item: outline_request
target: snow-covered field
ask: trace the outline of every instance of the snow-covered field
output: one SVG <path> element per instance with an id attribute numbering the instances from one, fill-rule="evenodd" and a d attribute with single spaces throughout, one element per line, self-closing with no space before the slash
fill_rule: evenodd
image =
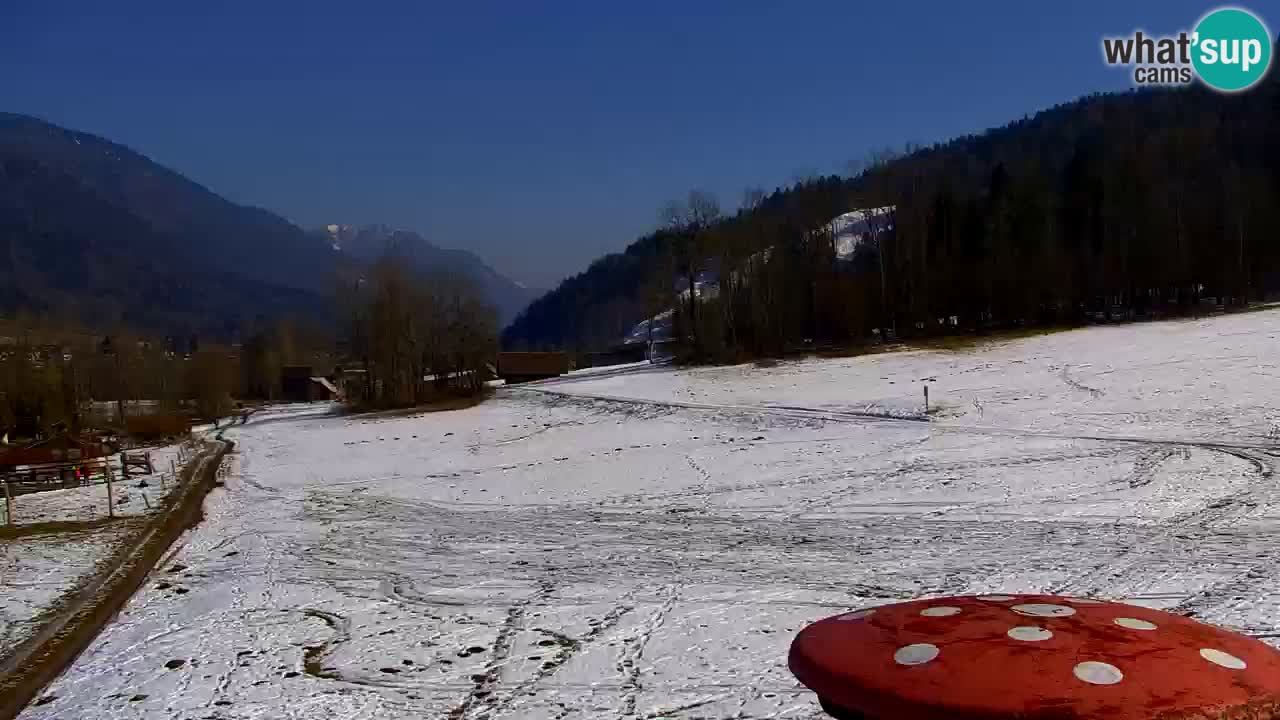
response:
<path id="1" fill-rule="evenodd" d="M 693 370 L 635 368 L 581 373 L 552 383 L 506 389 L 476 409 L 414 416 L 342 417 L 323 405 L 259 413 L 240 429 L 226 487 L 209 496 L 206 518 L 76 664 L 22 717 L 403 718 L 818 718 L 817 704 L 784 668 L 793 632 L 812 620 L 865 605 L 923 595 L 1044 591 L 1115 598 L 1189 614 L 1266 638 L 1280 633 L 1280 492 L 1272 475 L 1277 458 L 1280 312 L 1268 311 L 1207 320 L 1080 330 L 959 352 L 904 352 L 837 360 Z M 934 413 L 922 420 L 924 383 L 929 384 Z"/>
<path id="2" fill-rule="evenodd" d="M 114 548 L 137 528 L 137 524 L 128 520 L 71 532 L 35 534 L 13 539 L 0 539 L 0 626 L 0 653 L 10 650 L 31 636 L 38 626 L 34 621 L 57 602 L 59 598 L 93 574 L 95 567 L 109 556 Z"/>
<path id="3" fill-rule="evenodd" d="M 115 482 L 113 496 L 116 521 L 108 523 L 108 492 L 104 484 L 22 495 L 13 498 L 14 520 L 17 525 L 11 536 L 0 536 L 0 632 L 0 653 L 27 638 L 35 627 L 32 621 L 51 608 L 60 597 L 90 576 L 121 542 L 137 529 L 137 523 L 132 521 L 158 507 L 166 492 L 173 489 L 173 482 L 160 483 L 161 471 L 168 476 L 171 460 L 180 465 L 177 445 L 149 449 L 156 474 L 139 475 L 136 469 L 130 479 Z M 45 527 L 36 532 L 26 532 L 23 528 L 38 523 L 62 523 L 55 527 Z"/>

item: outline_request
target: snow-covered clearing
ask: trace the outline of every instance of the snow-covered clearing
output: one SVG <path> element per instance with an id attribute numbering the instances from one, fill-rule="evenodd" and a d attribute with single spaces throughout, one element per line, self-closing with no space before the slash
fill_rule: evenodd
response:
<path id="1" fill-rule="evenodd" d="M 159 507 L 166 493 L 174 488 L 173 482 L 160 483 L 161 470 L 168 476 L 171 460 L 180 465 L 177 446 L 150 448 L 155 475 L 139 475 L 137 469 L 129 480 L 119 480 L 113 484 L 115 521 L 108 522 L 108 493 L 105 483 L 16 496 L 12 500 L 15 528 L 4 530 L 0 540 L 0 654 L 28 637 L 35 627 L 32 621 L 51 608 L 58 599 L 88 578 L 122 541 L 138 528 L 138 518 Z M 49 524 L 36 531 L 28 532 L 30 525 Z M 112 462 L 119 478 L 118 462 Z"/>
<path id="2" fill-rule="evenodd" d="M 58 599 L 92 575 L 97 566 L 138 527 L 135 521 L 124 520 L 114 523 L 87 527 L 67 532 L 32 534 L 17 538 L 0 538 L 0 617 L 0 652 L 7 651 L 30 637 L 38 625 L 32 621 L 54 606 Z"/>
<path id="3" fill-rule="evenodd" d="M 261 413 L 227 435 L 239 440 L 226 485 L 206 501 L 207 517 L 82 657 L 23 717 L 404 718 L 818 718 L 817 703 L 785 671 L 786 650 L 794 632 L 813 619 L 869 604 L 929 594 L 1038 591 L 1117 598 L 1181 612 L 1267 638 L 1280 632 L 1280 493 L 1272 476 L 1277 457 L 1280 312 L 1268 311 L 1207 320 L 1081 330 L 960 352 L 904 352 L 837 360 L 691 370 L 637 368 L 582 373 L 554 382 L 509 389 L 472 410 L 411 416 L 343 417 L 320 405 Z M 937 410 L 920 421 L 926 381 Z"/>

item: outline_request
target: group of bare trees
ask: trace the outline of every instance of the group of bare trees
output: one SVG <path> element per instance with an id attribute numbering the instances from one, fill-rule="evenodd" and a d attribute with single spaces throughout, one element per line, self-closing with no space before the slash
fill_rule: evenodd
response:
<path id="1" fill-rule="evenodd" d="M 0 431 L 15 441 L 43 437 L 59 431 L 75 432 L 90 427 L 124 427 L 128 415 L 146 413 L 181 414 L 192 413 L 212 419 L 230 411 L 239 388 L 236 356 L 227 346 L 211 347 L 194 352 L 175 352 L 162 341 L 119 333 L 108 336 L 62 335 L 24 327 L 0 344 Z"/>
<path id="2" fill-rule="evenodd" d="M 854 202 L 839 178 L 801 180 L 790 192 L 769 194 L 748 189 L 736 214 L 723 215 L 714 196 L 702 191 L 691 192 L 686 201 L 670 205 L 661 212 L 662 228 L 658 235 L 666 260 L 654 264 L 647 286 L 646 311 L 652 316 L 665 307 L 674 309 L 672 324 L 680 355 L 692 360 L 731 361 L 740 357 L 780 354 L 812 337 L 847 339 L 857 337 L 866 330 L 864 297 L 875 290 L 866 277 L 856 277 L 838 268 L 831 220 Z"/>
<path id="3" fill-rule="evenodd" d="M 353 394 L 348 387 L 349 401 L 360 407 L 377 408 L 404 407 L 430 402 L 446 395 L 474 395 L 486 388 L 487 368 L 493 361 L 497 346 L 497 315 L 471 279 L 454 275 L 420 275 L 399 257 L 389 253 L 369 268 L 361 268 L 340 281 L 337 303 L 342 322 L 346 355 L 363 370 L 363 380 Z"/>
<path id="4" fill-rule="evenodd" d="M 35 317 L 0 321 L 0 433 L 15 442 L 94 427 L 125 428 L 129 416 L 146 414 L 191 415 L 212 419 L 233 411 L 237 400 L 270 401 L 280 399 L 283 368 L 303 365 L 314 375 L 326 375 L 333 366 L 333 336 L 283 319 L 261 320 L 257 328 L 244 333 L 238 346 L 159 337 L 120 329 L 104 334 L 66 329 Z M 341 284 L 338 307 L 343 359 L 366 371 L 349 398 L 355 406 L 377 408 L 416 405 L 444 396 L 473 395 L 483 390 L 496 349 L 496 313 L 469 279 L 450 276 L 419 277 L 397 258 L 388 256 L 371 267 L 361 268 Z"/>
<path id="5" fill-rule="evenodd" d="M 690 192 L 686 201 L 669 203 L 660 213 L 660 222 L 680 241 L 672 243 L 670 268 L 662 267 L 662 273 L 672 268 L 683 282 L 678 302 L 680 317 L 684 318 L 694 353 L 701 354 L 703 346 L 703 325 L 708 324 L 699 318 L 699 306 L 708 300 L 701 293 L 709 267 L 714 241 L 713 233 L 722 216 L 718 200 L 708 192 L 695 190 Z"/>

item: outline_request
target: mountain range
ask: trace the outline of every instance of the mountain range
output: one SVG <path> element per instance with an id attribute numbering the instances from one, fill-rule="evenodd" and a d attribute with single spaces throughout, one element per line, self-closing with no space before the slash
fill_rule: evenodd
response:
<path id="1" fill-rule="evenodd" d="M 344 253 L 358 261 L 368 264 L 387 252 L 406 259 L 422 272 L 460 274 L 472 279 L 489 300 L 497 307 L 503 324 L 508 322 L 533 299 L 539 295 L 540 291 L 529 288 L 498 273 L 472 253 L 460 250 L 443 248 L 433 244 L 415 232 L 395 228 L 382 224 L 360 226 L 329 224 L 322 230 L 324 243 L 338 252 Z"/>
<path id="2" fill-rule="evenodd" d="M 344 264 L 368 262 L 384 250 L 395 249 L 424 272 L 462 273 L 474 279 L 506 323 L 536 294 L 496 272 L 471 252 L 440 248 L 415 233 L 376 225 L 360 228 L 336 225 L 310 232 L 265 209 L 237 204 L 127 147 L 91 134 L 74 131 L 25 115 L 0 112 L 0 312 L 30 311 L 74 319 L 91 327 L 124 326 L 153 331 L 202 333 L 231 337 L 262 320 L 287 316 L 322 324 L 329 318 L 335 271 Z"/>

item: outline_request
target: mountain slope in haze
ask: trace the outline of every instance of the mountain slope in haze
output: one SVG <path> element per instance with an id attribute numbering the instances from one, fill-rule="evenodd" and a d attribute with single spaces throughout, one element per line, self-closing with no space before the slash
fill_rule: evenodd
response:
<path id="1" fill-rule="evenodd" d="M 161 250 L 205 268 L 223 270 L 274 286 L 328 293 L 337 257 L 325 248 L 317 248 L 301 229 L 267 210 L 235 204 L 177 173 L 124 146 L 90 134 L 68 130 L 31 117 L 5 113 L 0 115 L 0 147 L 34 160 L 50 172 L 74 179 L 79 186 L 111 205 L 125 209 L 152 230 L 154 237 L 168 242 Z"/>
<path id="2" fill-rule="evenodd" d="M 331 247 L 346 253 L 360 262 L 369 263 L 388 253 L 402 257 L 412 263 L 415 270 L 424 273 L 443 273 L 470 278 L 498 311 L 500 321 L 504 326 L 518 315 L 538 293 L 498 273 L 471 252 L 438 247 L 415 232 L 392 228 L 386 225 L 378 224 L 357 227 L 348 225 L 330 224 L 324 230 L 325 242 Z"/>
<path id="3" fill-rule="evenodd" d="M 315 293 L 267 284 L 221 270 L 204 270 L 175 250 L 182 239 L 162 233 L 128 209 L 115 205 L 73 176 L 44 165 L 22 151 L 0 145 L 0 313 L 24 310 L 73 318 L 89 326 L 109 329 L 119 323 L 135 328 L 229 337 L 265 318 L 280 316 L 319 320 L 325 315 L 323 301 Z"/>
<path id="4" fill-rule="evenodd" d="M 18 114 L 0 112 L 0 275 L 0 311 L 28 309 L 71 314 L 93 323 L 125 321 L 150 329 L 184 331 L 234 328 L 248 319 L 297 315 L 321 321 L 329 316 L 335 271 L 342 265 L 366 259 L 364 255 L 338 249 L 267 210 L 237 204 L 117 143 Z M 477 279 L 506 321 L 528 303 L 528 294 L 468 252 L 444 250 L 421 241 L 426 248 L 415 255 L 422 269 L 465 272 Z"/>

